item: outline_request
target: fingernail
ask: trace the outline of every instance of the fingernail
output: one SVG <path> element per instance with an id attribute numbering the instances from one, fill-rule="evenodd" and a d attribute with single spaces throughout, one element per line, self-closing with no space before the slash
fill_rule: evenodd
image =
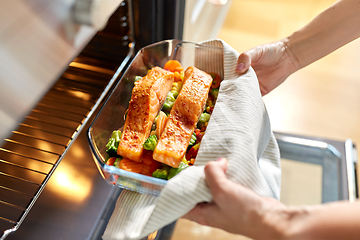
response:
<path id="1" fill-rule="evenodd" d="M 245 64 L 243 63 L 239 63 L 236 68 L 237 71 L 241 71 L 245 68 Z"/>
<path id="2" fill-rule="evenodd" d="M 216 160 L 217 161 L 223 161 L 224 159 L 225 158 L 221 157 Z"/>

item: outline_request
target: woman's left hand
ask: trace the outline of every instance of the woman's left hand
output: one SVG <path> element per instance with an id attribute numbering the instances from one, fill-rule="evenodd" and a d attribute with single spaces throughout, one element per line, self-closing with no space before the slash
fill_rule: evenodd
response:
<path id="1" fill-rule="evenodd" d="M 272 215 L 267 219 L 268 213 L 273 213 L 285 208 L 285 206 L 273 198 L 265 198 L 246 188 L 239 184 L 233 182 L 228 179 L 225 174 L 227 167 L 227 160 L 222 158 L 217 161 L 209 162 L 205 167 L 205 178 L 213 197 L 213 202 L 209 203 L 200 203 L 193 209 L 183 217 L 201 224 L 222 229 L 231 233 L 244 235 L 250 237 L 255 237 L 271 239 L 269 234 L 273 235 L 278 238 L 277 232 L 267 226 L 267 220 L 275 220 Z M 260 232 L 263 237 L 257 236 Z"/>

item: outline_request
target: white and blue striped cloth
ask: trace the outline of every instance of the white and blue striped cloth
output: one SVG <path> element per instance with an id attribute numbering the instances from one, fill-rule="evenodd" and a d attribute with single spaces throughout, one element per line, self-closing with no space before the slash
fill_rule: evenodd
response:
<path id="1" fill-rule="evenodd" d="M 203 167 L 207 162 L 223 157 L 227 158 L 228 162 L 227 176 L 232 180 L 245 186 L 264 196 L 269 196 L 279 199 L 281 174 L 280 165 L 280 154 L 276 140 L 271 130 L 269 118 L 260 93 L 257 77 L 252 67 L 244 74 L 240 76 L 234 72 L 239 54 L 222 40 L 211 40 L 203 43 L 223 48 L 222 64 L 214 63 L 215 68 L 223 65 L 224 80 L 221 84 L 220 90 L 216 105 L 200 147 L 196 160 L 196 164 L 182 172 L 166 184 L 159 197 L 155 197 L 134 192 L 127 190 L 123 190 L 118 200 L 114 211 L 103 236 L 103 240 L 124 239 L 139 239 L 173 222 L 188 212 L 198 203 L 211 201 L 212 197 L 208 188 L 205 183 Z"/>

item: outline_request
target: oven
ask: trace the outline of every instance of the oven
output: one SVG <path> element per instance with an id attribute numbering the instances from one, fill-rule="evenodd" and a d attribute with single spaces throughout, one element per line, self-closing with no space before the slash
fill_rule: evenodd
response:
<path id="1" fill-rule="evenodd" d="M 3 21 L 0 25 L 0 79 L 3 86 L 1 92 L 0 169 L 0 239 L 100 239 L 112 212 L 115 202 L 121 191 L 120 188 L 108 185 L 102 178 L 94 164 L 89 148 L 85 131 L 111 90 L 119 80 L 137 50 L 152 43 L 167 39 L 183 39 L 184 27 L 188 22 L 185 16 L 185 0 L 37 0 L 20 0 L 18 1 L 2 1 L 4 6 L 0 10 L 0 15 Z M 355 168 L 357 151 L 351 140 L 342 142 L 276 133 L 282 157 L 292 161 L 305 162 L 318 165 L 323 169 L 322 182 L 322 202 L 344 199 L 354 200 L 357 196 L 356 175 Z M 171 223 L 149 239 L 170 239 L 175 223 Z M 206 1 L 197 1 L 196 8 Z"/>
<path id="2" fill-rule="evenodd" d="M 1 72 L 0 77 L 3 87 L 1 91 L 2 99 L 1 111 L 0 186 L 0 239 L 96 239 L 100 237 L 120 189 L 109 186 L 101 178 L 91 157 L 85 133 L 90 121 L 124 71 L 136 51 L 146 45 L 166 39 L 176 38 L 181 39 L 185 1 L 181 0 L 109 0 L 54 0 L 50 1 L 34 0 L 22 0 L 18 1 L 3 1 L 0 13 L 3 23 L 0 27 L 0 52 Z"/>

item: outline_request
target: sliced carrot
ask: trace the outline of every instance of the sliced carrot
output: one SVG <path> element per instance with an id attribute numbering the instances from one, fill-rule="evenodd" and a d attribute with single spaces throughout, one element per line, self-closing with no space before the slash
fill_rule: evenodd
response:
<path id="1" fill-rule="evenodd" d="M 157 161 L 152 158 L 152 151 L 144 150 L 142 157 L 142 162 L 141 162 L 143 169 L 141 172 L 141 174 L 147 175 L 150 174 L 150 175 L 157 169 L 162 168 L 162 163 L 161 163 Z"/>
<path id="2" fill-rule="evenodd" d="M 150 158 L 143 158 L 142 162 L 144 165 L 151 166 L 155 160 L 152 159 L 152 157 Z"/>
<path id="3" fill-rule="evenodd" d="M 144 164 L 142 165 L 142 169 L 140 173 L 145 175 L 150 173 L 150 166 L 148 166 Z"/>
<path id="4" fill-rule="evenodd" d="M 172 72 L 179 72 L 179 73 L 184 70 L 183 67 L 182 67 L 180 62 L 176 60 L 170 60 L 166 62 L 164 66 L 164 69 L 168 70 Z"/>
<path id="5" fill-rule="evenodd" d="M 115 164 L 114 163 L 116 159 L 116 157 L 112 157 L 108 159 L 106 163 L 106 164 L 111 166 Z"/>
<path id="6" fill-rule="evenodd" d="M 150 167 L 150 171 L 151 175 L 156 169 L 159 169 L 163 167 L 162 163 L 161 163 L 157 161 L 155 159 Z"/>
<path id="7" fill-rule="evenodd" d="M 143 159 L 147 158 L 148 159 L 152 159 L 152 157 L 153 151 L 144 149 L 144 150 L 141 157 L 142 160 L 141 161 L 143 161 Z"/>
<path id="8" fill-rule="evenodd" d="M 211 88 L 213 89 L 218 88 L 219 88 L 221 81 L 222 81 L 220 76 L 216 73 L 210 73 L 211 77 L 212 75 L 213 80 Z"/>
<path id="9" fill-rule="evenodd" d="M 164 112 L 160 111 L 159 115 L 156 122 L 156 134 L 158 138 L 159 140 L 161 135 L 161 134 L 163 131 L 167 122 L 168 118 L 166 114 Z"/>
<path id="10" fill-rule="evenodd" d="M 125 158 L 121 160 L 119 165 L 120 169 L 121 169 L 132 172 L 137 173 L 141 173 L 142 169 L 143 168 L 142 163 L 133 161 L 127 158 Z"/>

